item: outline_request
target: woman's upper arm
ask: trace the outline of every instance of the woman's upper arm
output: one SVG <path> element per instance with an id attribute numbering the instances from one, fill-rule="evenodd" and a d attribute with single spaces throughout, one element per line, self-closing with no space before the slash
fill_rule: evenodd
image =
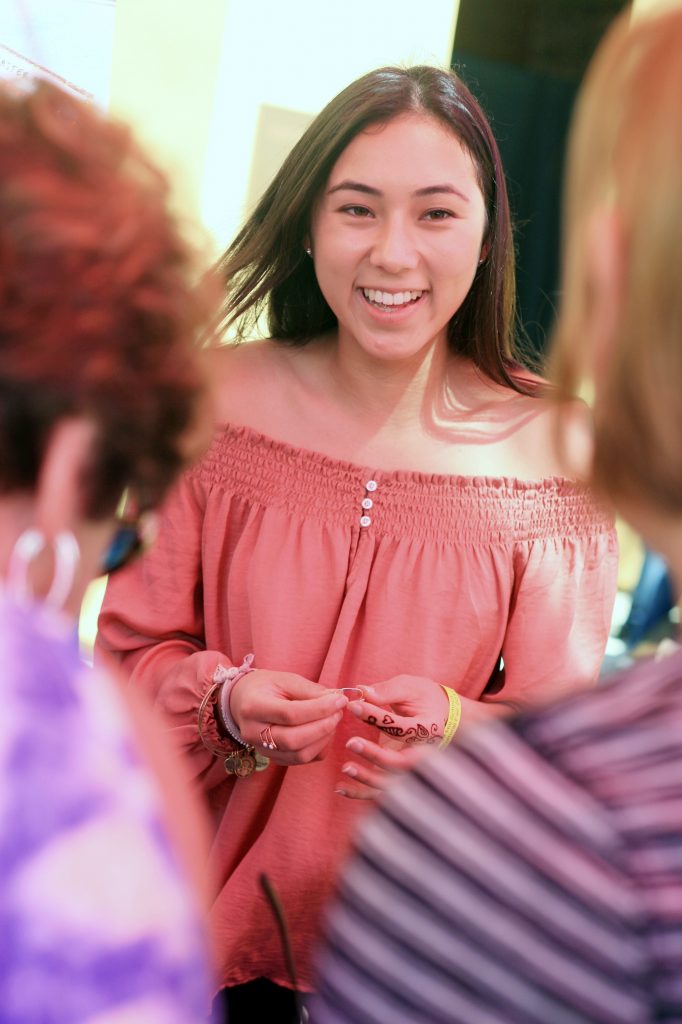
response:
<path id="1" fill-rule="evenodd" d="M 109 579 L 99 619 L 96 653 L 113 656 L 130 674 L 149 650 L 166 644 L 175 656 L 203 649 L 203 615 L 201 595 L 202 572 L 201 561 L 203 506 L 200 488 L 192 476 L 186 475 L 175 487 L 160 512 L 158 535 L 150 550 L 134 564 Z"/>
<path id="2" fill-rule="evenodd" d="M 508 622 L 503 647 L 504 683 L 498 698 L 526 703 L 555 698 L 566 692 L 590 685 L 595 682 L 599 672 L 609 631 L 617 584 L 618 548 L 615 529 L 604 529 L 585 536 L 552 538 L 519 545 L 515 557 L 515 580 Z"/>

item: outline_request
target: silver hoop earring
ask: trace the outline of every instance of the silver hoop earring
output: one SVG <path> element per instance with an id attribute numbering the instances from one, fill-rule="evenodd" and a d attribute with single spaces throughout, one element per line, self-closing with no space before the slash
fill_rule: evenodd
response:
<path id="1" fill-rule="evenodd" d="M 20 601 L 25 601 L 34 597 L 28 578 L 30 563 L 48 546 L 44 534 L 36 528 L 31 528 L 24 531 L 17 540 L 10 556 L 7 575 L 7 588 L 10 594 Z M 53 578 L 49 589 L 43 600 L 45 604 L 56 610 L 61 610 L 72 588 L 80 555 L 79 544 L 71 531 L 62 531 L 55 538 L 53 543 L 55 564 Z"/>

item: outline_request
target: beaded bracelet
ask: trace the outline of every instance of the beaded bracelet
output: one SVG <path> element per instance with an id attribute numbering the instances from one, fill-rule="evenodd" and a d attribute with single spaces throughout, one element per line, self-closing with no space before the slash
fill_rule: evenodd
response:
<path id="1" fill-rule="evenodd" d="M 251 653 L 246 656 L 240 666 L 233 666 L 229 668 L 219 664 L 216 668 L 213 675 L 213 682 L 222 685 L 218 709 L 221 723 L 229 734 L 242 746 L 248 745 L 241 735 L 237 726 L 231 715 L 229 701 L 231 691 L 238 680 L 248 673 L 254 671 L 252 664 L 255 656 Z"/>
<path id="2" fill-rule="evenodd" d="M 461 703 L 459 695 L 452 689 L 441 684 L 442 688 L 445 692 L 448 699 L 448 715 L 445 723 L 442 740 L 439 745 L 439 749 L 442 749 L 449 745 L 455 734 L 460 723 L 461 715 Z"/>
<path id="3" fill-rule="evenodd" d="M 241 666 L 227 670 L 222 666 L 218 666 L 213 677 L 213 682 L 205 694 L 199 706 L 198 719 L 198 732 L 202 743 L 209 752 L 224 759 L 224 767 L 227 774 L 243 777 L 247 777 L 255 771 L 261 771 L 269 766 L 269 759 L 256 751 L 254 747 L 242 739 L 235 726 L 236 736 L 230 732 L 229 736 L 221 736 L 221 725 L 228 733 L 219 711 L 219 699 L 226 680 L 232 683 L 251 670 L 250 666 L 253 656 Z M 207 712 L 211 708 L 210 723 L 220 737 L 220 744 L 212 741 L 206 732 L 209 725 Z"/>

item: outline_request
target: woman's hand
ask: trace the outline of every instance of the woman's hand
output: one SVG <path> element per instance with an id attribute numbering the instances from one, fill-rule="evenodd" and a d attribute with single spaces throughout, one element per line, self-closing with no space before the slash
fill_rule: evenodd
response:
<path id="1" fill-rule="evenodd" d="M 378 734 L 376 742 L 360 737 L 352 737 L 346 746 L 359 759 L 347 762 L 343 767 L 344 779 L 336 792 L 353 799 L 373 799 L 385 788 L 393 776 L 412 767 L 425 752 L 440 742 L 448 713 L 448 699 L 442 687 L 433 680 L 406 675 L 401 675 L 369 687 L 362 687 L 366 699 L 350 702 L 349 710 L 367 724 L 376 728 Z"/>
<path id="2" fill-rule="evenodd" d="M 258 669 L 245 674 L 234 685 L 230 693 L 230 712 L 244 740 L 266 755 L 272 761 L 281 765 L 299 765 L 322 759 L 326 749 L 348 703 L 348 699 L 337 690 L 329 690 L 296 674 Z M 274 748 L 267 746 L 267 742 L 275 743 Z"/>

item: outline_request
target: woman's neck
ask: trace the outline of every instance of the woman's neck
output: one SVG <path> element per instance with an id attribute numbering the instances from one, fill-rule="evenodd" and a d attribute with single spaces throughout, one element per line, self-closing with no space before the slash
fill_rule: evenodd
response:
<path id="1" fill-rule="evenodd" d="M 452 358 L 445 340 L 435 342 L 406 359 L 389 359 L 373 357 L 354 343 L 347 344 L 341 335 L 336 342 L 326 348 L 328 378 L 336 393 L 337 400 L 351 411 L 356 410 L 366 423 L 370 421 L 409 426 L 423 418 L 424 410 L 433 406 L 444 387 Z"/>

